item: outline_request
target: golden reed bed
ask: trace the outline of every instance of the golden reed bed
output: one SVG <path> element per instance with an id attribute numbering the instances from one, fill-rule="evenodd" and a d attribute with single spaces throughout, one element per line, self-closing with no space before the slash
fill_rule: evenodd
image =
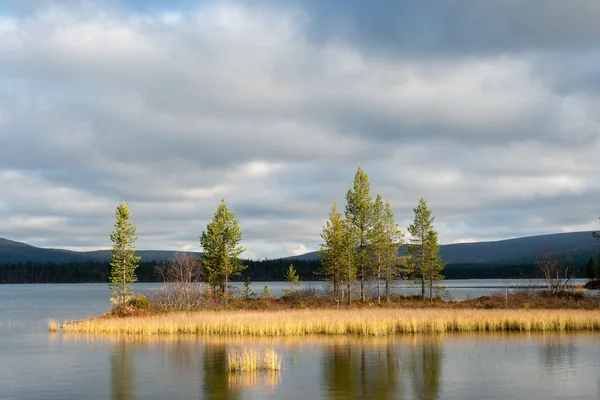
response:
<path id="1" fill-rule="evenodd" d="M 500 309 L 496 310 L 440 309 L 360 309 L 356 310 L 291 310 L 267 312 L 256 312 L 250 311 L 175 313 L 145 317 L 107 318 L 95 318 L 58 324 L 48 323 L 51 331 L 62 327 L 63 332 L 153 335 L 158 334 L 167 335 L 182 334 L 228 336 L 286 336 L 309 335 L 340 335 L 383 336 L 397 334 L 455 332 L 492 332 L 519 331 L 523 332 L 546 331 L 600 330 L 600 310 L 522 310 Z"/>

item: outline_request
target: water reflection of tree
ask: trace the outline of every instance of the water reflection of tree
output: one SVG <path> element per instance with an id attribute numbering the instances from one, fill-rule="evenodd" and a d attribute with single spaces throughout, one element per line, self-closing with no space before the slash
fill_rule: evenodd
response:
<path id="1" fill-rule="evenodd" d="M 411 347 L 410 352 L 410 356 L 408 365 L 412 379 L 413 399 L 434 400 L 439 398 L 441 386 L 441 381 L 442 361 L 443 355 L 439 341 L 435 337 L 430 340 L 426 340 Z"/>
<path id="2" fill-rule="evenodd" d="M 230 381 L 229 372 L 227 366 L 227 351 L 225 345 L 207 345 L 204 347 L 203 368 L 203 374 L 202 399 L 221 399 L 225 400 L 234 399 L 240 399 L 239 389 L 234 385 L 230 385 Z"/>
<path id="3" fill-rule="evenodd" d="M 544 365 L 551 369 L 560 368 L 564 368 L 567 366 L 575 366 L 577 347 L 568 337 L 552 335 L 544 338 L 540 348 L 540 355 Z"/>
<path id="4" fill-rule="evenodd" d="M 348 399 L 352 398 L 367 399 L 387 399 L 400 398 L 401 391 L 399 387 L 401 383 L 396 370 L 396 361 L 394 356 L 391 342 L 378 346 L 368 346 L 363 343 L 359 345 L 353 344 L 333 344 L 329 350 L 324 353 L 322 378 L 325 389 L 331 399 Z"/>
<path id="5" fill-rule="evenodd" d="M 128 344 L 124 339 L 122 341 L 115 343 L 111 346 L 111 354 L 110 358 L 111 364 L 111 394 L 113 400 L 129 400 L 134 398 L 135 389 L 134 380 L 134 365 L 132 349 L 128 348 Z"/>

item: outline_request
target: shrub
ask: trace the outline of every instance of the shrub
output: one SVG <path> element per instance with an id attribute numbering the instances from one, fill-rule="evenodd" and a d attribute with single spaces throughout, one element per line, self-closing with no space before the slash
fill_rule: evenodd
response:
<path id="1" fill-rule="evenodd" d="M 128 305 L 133 307 L 137 309 L 146 310 L 150 308 L 149 302 L 147 297 L 143 295 L 139 295 L 128 300 L 127 303 Z"/>
<path id="2" fill-rule="evenodd" d="M 220 298 L 210 291 L 210 287 L 197 284 L 191 284 L 189 285 L 169 285 L 160 289 L 150 290 L 147 295 L 148 297 L 150 310 L 160 312 L 183 311 L 195 311 L 204 309 L 213 308 L 220 303 Z"/>
<path id="3" fill-rule="evenodd" d="M 268 285 L 265 285 L 265 286 L 262 293 L 262 298 L 267 299 L 273 299 L 274 297 L 272 293 L 270 291 Z"/>

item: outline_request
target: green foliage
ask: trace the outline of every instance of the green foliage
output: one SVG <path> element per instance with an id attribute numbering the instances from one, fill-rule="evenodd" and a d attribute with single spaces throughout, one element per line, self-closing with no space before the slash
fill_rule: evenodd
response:
<path id="1" fill-rule="evenodd" d="M 286 281 L 293 285 L 295 285 L 299 284 L 300 279 L 293 265 L 294 264 L 290 264 L 286 273 L 285 276 Z"/>
<path id="2" fill-rule="evenodd" d="M 238 222 L 235 218 L 233 212 L 229 211 L 223 198 L 212 220 L 208 223 L 206 231 L 203 231 L 200 240 L 201 245 L 204 251 L 203 260 L 202 259 L 206 281 L 214 287 L 219 287 L 222 294 L 227 295 L 228 283 L 231 275 L 237 275 L 247 267 L 241 263 L 238 256 L 246 250 L 239 245 L 242 238 L 242 233 Z"/>
<path id="3" fill-rule="evenodd" d="M 412 237 L 406 251 L 410 275 L 417 282 L 421 284 L 421 297 L 425 299 L 425 289 L 427 288 L 429 292 L 429 299 L 433 300 L 433 292 L 438 291 L 442 287 L 438 284 L 443 278 L 441 272 L 444 266 L 439 255 L 440 246 L 438 242 L 437 233 L 433 228 L 433 224 L 434 218 L 429 210 L 425 201 L 422 197 L 417 207 L 413 209 L 415 215 L 413 223 L 407 228 Z"/>
<path id="4" fill-rule="evenodd" d="M 327 279 L 333 283 L 334 294 L 337 298 L 342 293 L 341 284 L 345 282 L 349 290 L 356 279 L 356 266 L 355 261 L 356 257 L 355 244 L 356 238 L 355 231 L 352 225 L 342 219 L 341 215 L 338 211 L 336 202 L 334 202 L 329 215 L 329 219 L 324 226 L 321 235 L 323 242 L 320 246 L 319 255 L 321 259 L 321 272 Z"/>
<path id="5" fill-rule="evenodd" d="M 270 291 L 268 285 L 265 285 L 262 294 L 262 298 L 269 299 L 270 299 L 274 298 L 273 294 Z"/>
<path id="6" fill-rule="evenodd" d="M 370 193 L 370 185 L 368 177 L 364 170 L 359 166 L 355 175 L 352 189 L 348 190 L 346 197 L 347 204 L 345 210 L 345 216 L 347 220 L 356 232 L 356 240 L 355 245 L 358 249 L 358 253 L 355 259 L 357 274 L 361 282 L 361 299 L 365 301 L 364 282 L 372 273 L 371 266 L 369 262 L 366 248 L 368 244 L 368 234 L 372 224 L 372 199 Z"/>
<path id="7" fill-rule="evenodd" d="M 115 230 L 110 236 L 112 243 L 112 253 L 110 281 L 109 286 L 112 291 L 111 301 L 115 304 L 125 303 L 134 293 L 132 286 L 129 284 L 137 281 L 137 277 L 135 271 L 138 266 L 141 257 L 135 256 L 135 248 L 134 244 L 137 239 L 135 235 L 136 231 L 136 226 L 131 223 L 129 210 L 124 201 L 117 208 L 115 214 L 116 217 Z"/>
<path id="8" fill-rule="evenodd" d="M 299 277 L 293 265 L 291 264 L 290 264 L 287 271 L 285 275 L 285 278 L 288 283 L 292 286 L 288 289 L 284 289 L 284 291 L 288 294 L 292 294 L 296 291 L 300 281 Z"/>
<path id="9" fill-rule="evenodd" d="M 250 290 L 250 285 L 251 281 L 249 276 L 247 276 L 244 281 L 240 295 L 241 298 L 245 300 L 249 299 L 255 296 L 256 294 Z"/>
<path id="10" fill-rule="evenodd" d="M 138 309 L 147 310 L 149 309 L 149 302 L 146 296 L 142 295 L 141 295 L 134 297 L 130 298 L 127 302 L 127 304 Z"/>
<path id="11" fill-rule="evenodd" d="M 391 281 L 400 277 L 400 259 L 398 256 L 398 249 L 402 244 L 403 234 L 395 222 L 393 213 L 389 201 L 383 202 L 382 197 L 378 194 L 372 206 L 372 229 L 369 233 L 369 252 L 372 264 L 376 268 L 378 283 L 378 304 L 380 301 L 381 292 L 380 285 L 381 280 L 385 280 L 385 292 L 386 298 L 389 302 L 390 285 Z"/>

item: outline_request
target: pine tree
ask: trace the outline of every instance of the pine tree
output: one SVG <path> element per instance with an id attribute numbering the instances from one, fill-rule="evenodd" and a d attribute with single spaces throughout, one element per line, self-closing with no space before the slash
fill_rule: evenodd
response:
<path id="1" fill-rule="evenodd" d="M 269 288 L 268 285 L 265 285 L 262 294 L 262 298 L 267 299 L 273 299 L 274 297 L 272 293 L 271 293 Z"/>
<path id="2" fill-rule="evenodd" d="M 367 239 L 369 244 L 368 251 L 370 258 L 372 268 L 376 271 L 377 287 L 377 303 L 381 304 L 381 287 L 382 267 L 384 260 L 387 242 L 384 209 L 383 201 L 381 195 L 377 194 L 375 199 L 371 207 L 371 216 L 372 220 L 371 224 L 372 228 L 368 233 Z"/>
<path id="3" fill-rule="evenodd" d="M 122 304 L 132 297 L 134 292 L 130 284 L 137 281 L 135 271 L 138 266 L 141 257 L 135 255 L 135 248 L 134 244 L 137 239 L 136 235 L 136 226 L 131 223 L 130 218 L 130 212 L 125 202 L 121 202 L 115 211 L 116 220 L 114 232 L 110 236 L 113 243 L 111 252 L 112 256 L 111 263 L 111 271 L 109 287 L 112 291 L 112 296 L 111 301 L 116 304 Z"/>
<path id="4" fill-rule="evenodd" d="M 349 302 L 351 302 L 351 288 L 356 277 L 354 246 L 355 240 L 352 226 L 342 219 L 341 215 L 337 209 L 337 203 L 334 202 L 329 215 L 329 220 L 325 223 L 321 236 L 323 240 L 319 254 L 322 266 L 321 273 L 327 277 L 332 283 L 335 297 L 341 297 L 342 289 L 340 284 L 345 283 L 347 284 Z"/>
<path id="5" fill-rule="evenodd" d="M 356 231 L 357 237 L 356 236 L 357 243 L 355 244 L 358 249 L 358 253 L 356 259 L 357 274 L 360 279 L 360 292 L 361 300 L 365 302 L 365 293 L 364 286 L 365 280 L 369 277 L 371 272 L 367 253 L 368 239 L 368 234 L 371 228 L 372 220 L 372 199 L 370 193 L 370 184 L 367 175 L 360 166 L 359 166 L 354 178 L 353 188 L 348 191 L 346 197 L 347 202 L 345 211 L 346 219 L 353 226 Z"/>
<path id="6" fill-rule="evenodd" d="M 242 284 L 241 297 L 242 299 L 247 300 L 255 296 L 255 293 L 251 291 L 250 286 L 251 282 L 249 276 L 247 276 L 244 281 L 243 286 Z"/>
<path id="7" fill-rule="evenodd" d="M 590 281 L 594 280 L 598 278 L 598 261 L 592 257 L 590 257 L 588 262 L 586 266 L 586 270 L 588 278 Z"/>
<path id="8" fill-rule="evenodd" d="M 398 249 L 403 243 L 403 233 L 395 222 L 395 217 L 389 201 L 386 201 L 384 207 L 385 247 L 384 245 L 381 267 L 382 271 L 381 274 L 385 282 L 385 291 L 386 301 L 389 302 L 390 288 L 391 281 L 398 278 L 400 274 L 399 265 L 400 267 L 400 259 L 398 255 Z"/>
<path id="9" fill-rule="evenodd" d="M 386 301 L 389 302 L 390 282 L 395 279 L 399 276 L 399 264 L 398 249 L 402 243 L 402 239 L 403 235 L 394 220 L 394 215 L 389 201 L 383 202 L 382 197 L 378 194 L 372 206 L 372 228 L 369 234 L 369 250 L 371 261 L 377 272 L 377 300 L 379 305 L 381 302 L 381 281 L 385 280 L 385 291 Z"/>
<path id="10" fill-rule="evenodd" d="M 412 237 L 407 247 L 407 255 L 411 273 L 414 280 L 420 283 L 421 287 L 421 298 L 424 299 L 426 286 L 429 290 L 429 297 L 431 301 L 433 297 L 433 291 L 438 289 L 437 283 L 443 279 L 441 272 L 444 265 L 441 261 L 439 254 L 438 255 L 440 246 L 438 242 L 437 235 L 433 228 L 434 217 L 431 216 L 431 210 L 427 208 L 425 200 L 422 197 L 417 207 L 413 209 L 415 215 L 414 222 L 407 228 Z"/>
<path id="11" fill-rule="evenodd" d="M 284 292 L 288 294 L 292 294 L 296 292 L 298 286 L 300 281 L 300 279 L 293 265 L 291 264 L 290 264 L 287 271 L 286 270 L 285 278 L 288 283 L 292 286 L 288 289 L 284 289 Z"/>
<path id="12" fill-rule="evenodd" d="M 233 212 L 229 211 L 223 198 L 212 220 L 208 223 L 206 231 L 203 231 L 200 237 L 200 242 L 204 252 L 202 260 L 206 279 L 214 288 L 219 287 L 227 302 L 229 280 L 230 276 L 239 274 L 246 268 L 239 259 L 239 255 L 245 251 L 244 247 L 238 246 L 242 238 L 242 233 L 238 222 L 235 218 Z"/>

